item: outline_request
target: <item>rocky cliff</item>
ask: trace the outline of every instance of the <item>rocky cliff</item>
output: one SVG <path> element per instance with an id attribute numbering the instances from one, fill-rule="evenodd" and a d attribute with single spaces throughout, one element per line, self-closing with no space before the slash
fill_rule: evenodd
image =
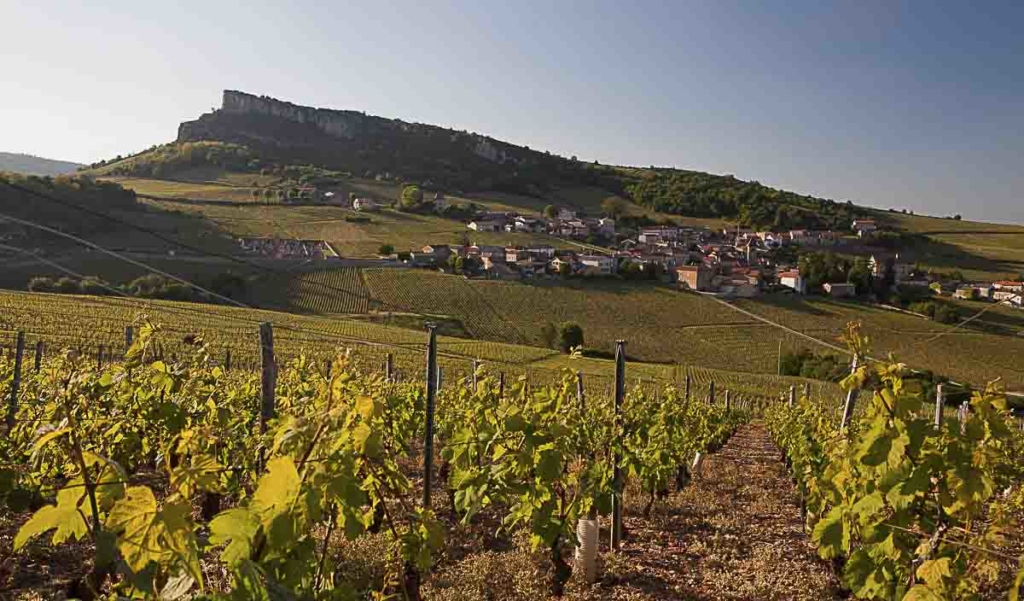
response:
<path id="1" fill-rule="evenodd" d="M 407 123 L 402 121 L 366 115 L 362 112 L 319 108 L 303 106 L 265 96 L 258 96 L 239 91 L 227 90 L 223 94 L 222 107 L 216 111 L 202 115 L 199 119 L 182 123 L 178 131 L 178 141 L 219 140 L 240 143 L 269 143 L 289 147 L 316 146 L 333 147 L 359 145 L 369 141 L 372 145 L 384 138 L 396 139 L 404 138 L 402 145 L 410 145 L 410 138 L 434 138 L 447 140 L 448 144 L 458 146 L 487 161 L 502 164 L 520 164 L 531 151 L 482 136 L 428 125 Z"/>
<path id="2" fill-rule="evenodd" d="M 455 189 L 501 187 L 520 191 L 535 190 L 540 182 L 550 179 L 552 172 L 564 170 L 567 160 L 477 134 L 429 125 L 379 117 L 355 111 L 307 107 L 267 97 L 227 89 L 220 108 L 179 125 L 177 142 L 217 141 L 243 145 L 263 164 L 311 164 L 370 177 L 384 173 L 414 181 L 430 182 Z"/>

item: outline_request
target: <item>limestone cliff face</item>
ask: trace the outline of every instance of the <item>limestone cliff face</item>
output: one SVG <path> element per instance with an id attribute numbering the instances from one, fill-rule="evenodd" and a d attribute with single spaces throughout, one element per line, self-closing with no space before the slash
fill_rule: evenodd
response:
<path id="1" fill-rule="evenodd" d="M 223 94 L 222 112 L 232 114 L 262 115 L 280 118 L 302 124 L 307 123 L 312 124 L 325 133 L 340 138 L 354 138 L 364 119 L 363 115 L 357 112 L 314 108 L 301 106 L 264 96 L 257 96 L 237 91 L 226 90 Z"/>

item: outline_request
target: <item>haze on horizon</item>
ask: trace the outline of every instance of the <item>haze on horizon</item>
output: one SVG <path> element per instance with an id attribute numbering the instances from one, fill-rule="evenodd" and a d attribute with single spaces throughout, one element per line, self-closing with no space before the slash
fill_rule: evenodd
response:
<path id="1" fill-rule="evenodd" d="M 548 3 L 331 3 L 297 2 L 284 5 L 185 2 L 169 4 L 114 2 L 102 6 L 63 2 L 30 3 L 0 0 L 8 26 L 0 42 L 6 92 L 0 100 L 0 150 L 87 163 L 174 140 L 178 124 L 218 106 L 222 89 L 238 89 L 306 105 L 344 109 L 473 131 L 533 148 L 610 164 L 673 166 L 734 175 L 776 187 L 861 204 L 982 220 L 1024 223 L 1024 37 L 1017 32 L 1024 17 L 1024 3 L 994 2 L 978 6 L 949 2 L 776 3 L 772 5 L 730 2 Z"/>

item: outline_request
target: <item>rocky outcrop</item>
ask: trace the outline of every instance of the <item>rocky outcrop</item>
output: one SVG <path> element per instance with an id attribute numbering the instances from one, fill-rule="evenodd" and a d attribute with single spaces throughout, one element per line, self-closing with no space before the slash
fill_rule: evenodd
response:
<path id="1" fill-rule="evenodd" d="M 302 124 L 307 123 L 312 124 L 325 133 L 340 138 L 354 138 L 361 126 L 364 116 L 359 112 L 306 107 L 264 96 L 259 96 L 237 91 L 226 90 L 223 94 L 222 112 L 232 114 L 260 115 L 280 118 Z"/>

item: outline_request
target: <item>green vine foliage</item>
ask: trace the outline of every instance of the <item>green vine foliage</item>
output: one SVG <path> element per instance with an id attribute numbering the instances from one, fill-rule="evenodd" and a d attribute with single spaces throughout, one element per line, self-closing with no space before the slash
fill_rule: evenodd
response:
<path id="1" fill-rule="evenodd" d="M 41 371 L 24 374 L 15 426 L 0 439 L 0 504 L 32 515 L 17 534 L 13 548 L 89 540 L 95 545 L 94 569 L 83 585 L 93 597 L 108 584 L 121 597 L 175 599 L 197 594 L 220 599 L 349 599 L 370 594 L 378 598 L 417 598 L 420 576 L 428 572 L 444 540 L 443 523 L 432 509 L 420 507 L 421 485 L 410 468 L 422 459 L 426 398 L 422 384 L 389 382 L 378 374 L 357 373 L 342 353 L 330 366 L 301 357 L 281 367 L 277 379 L 275 416 L 260 424 L 260 374 L 215 366 L 204 340 L 189 336 L 193 351 L 175 362 L 156 361 L 152 350 L 163 333 L 147 323 L 137 328 L 135 341 L 123 362 L 102 367 L 70 350 L 45 362 Z M 721 444 L 746 415 L 684 400 L 668 389 L 657 402 L 637 391 L 629 395 L 617 419 L 610 398 L 577 399 L 574 375 L 567 372 L 560 384 L 534 388 L 521 379 L 502 391 L 497 379 L 480 372 L 478 386 L 449 386 L 438 398 L 436 438 L 455 512 L 466 522 L 488 506 L 501 512 L 503 529 L 528 533 L 534 547 L 547 549 L 556 569 L 554 592 L 560 592 L 571 571 L 562 553 L 574 545 L 577 519 L 607 514 L 614 491 L 612 472 L 617 457 L 626 476 L 639 479 L 644 491 L 661 492 L 696 452 Z M 354 538 L 379 531 L 388 545 L 387 571 L 378 591 L 355 590 L 345 579 L 327 542 L 338 537 Z M 230 575 L 230 592 L 210 591 L 200 566 L 211 559 L 222 564 Z M 10 362 L 0 359 L 0 378 L 11 375 Z"/>
<path id="2" fill-rule="evenodd" d="M 770 408 L 765 418 L 770 431 L 787 458 L 806 509 L 808 528 L 821 556 L 835 561 L 841 568 L 842 582 L 857 598 L 884 600 L 972 599 L 997 577 L 1000 558 L 988 551 L 1000 543 L 1006 523 L 1000 492 L 1020 481 L 1019 468 L 1014 465 L 1015 436 L 1009 429 L 1005 397 L 995 384 L 974 394 L 966 420 L 947 419 L 937 428 L 920 391 L 905 384 L 906 366 L 892 362 L 862 366 L 842 382 L 847 390 L 861 390 L 860 409 L 845 432 L 840 429 L 839 413 L 804 397 L 793 408 L 781 403 Z M 852 347 L 859 354 L 865 351 L 862 344 Z"/>

